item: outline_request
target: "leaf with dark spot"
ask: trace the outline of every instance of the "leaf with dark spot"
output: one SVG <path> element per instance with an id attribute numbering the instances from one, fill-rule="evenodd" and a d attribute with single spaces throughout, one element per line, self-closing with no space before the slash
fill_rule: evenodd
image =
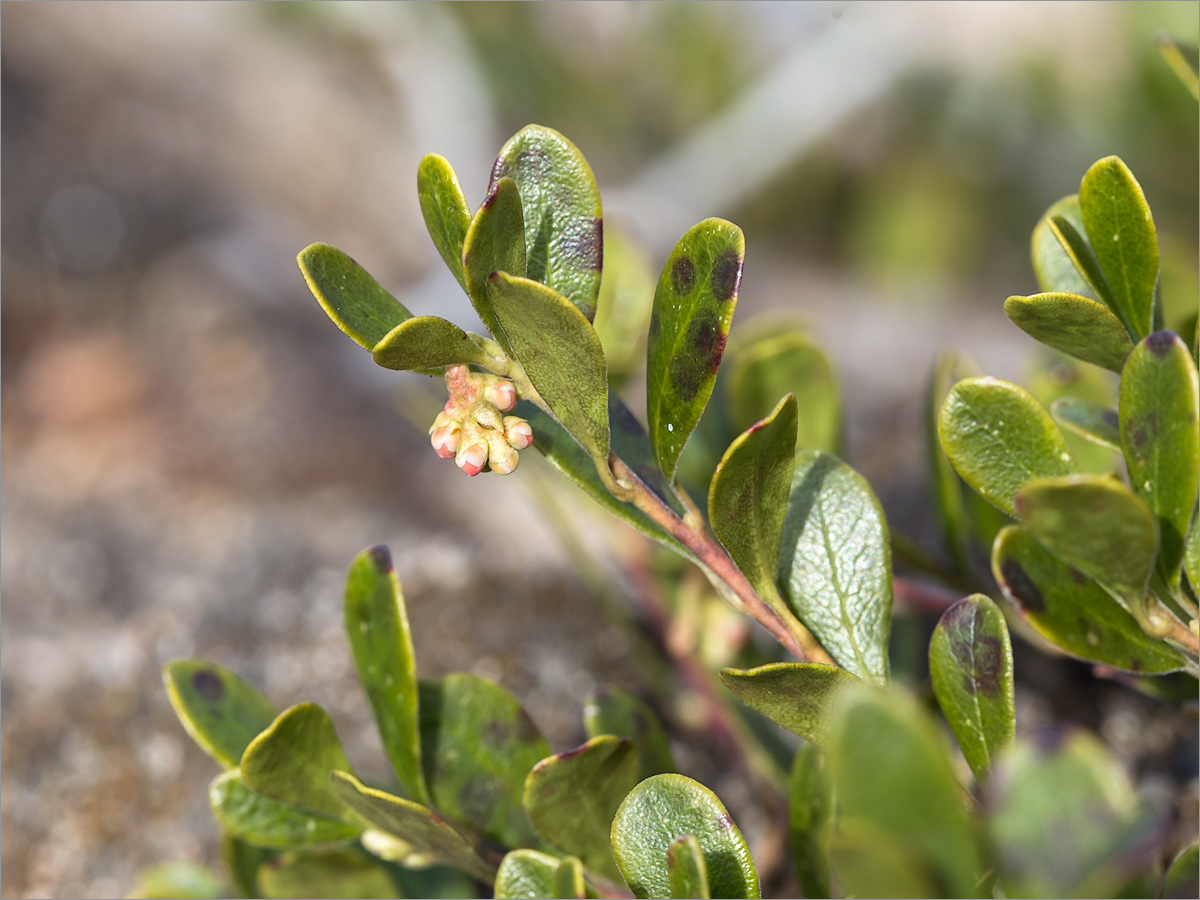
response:
<path id="1" fill-rule="evenodd" d="M 1118 413 L 1104 405 L 1069 396 L 1054 401 L 1051 405 L 1050 411 L 1055 420 L 1062 426 L 1094 443 L 1117 452 L 1121 451 Z"/>
<path id="2" fill-rule="evenodd" d="M 396 326 L 411 318 L 412 314 L 353 259 L 342 251 L 327 244 L 315 243 L 302 250 L 297 258 L 298 265 L 312 293 L 332 321 L 353 340 L 369 352 Z"/>
<path id="3" fill-rule="evenodd" d="M 178 660 L 164 667 L 163 676 L 169 700 L 179 720 L 198 746 L 225 768 L 236 768 L 247 745 L 275 719 L 276 711 L 272 704 L 258 691 L 233 673 L 217 665 L 200 660 Z"/>

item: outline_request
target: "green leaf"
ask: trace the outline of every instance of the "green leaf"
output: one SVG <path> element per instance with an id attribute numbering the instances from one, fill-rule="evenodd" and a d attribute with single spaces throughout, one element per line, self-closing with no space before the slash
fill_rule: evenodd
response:
<path id="1" fill-rule="evenodd" d="M 230 770 L 215 778 L 209 789 L 209 800 L 215 817 L 226 832 L 255 846 L 281 848 L 338 843 L 354 839 L 362 832 L 362 828 L 275 801 L 251 791 L 245 784 L 239 770 Z"/>
<path id="2" fill-rule="evenodd" d="M 512 179 L 518 188 L 523 209 L 529 271 L 511 274 L 526 275 L 566 297 L 590 323 L 594 319 L 602 272 L 603 228 L 600 194 L 588 163 L 576 147 L 557 131 L 539 125 L 529 125 L 512 137 L 500 151 L 492 171 L 492 183 L 506 176 Z"/>
<path id="3" fill-rule="evenodd" d="M 936 877 L 938 890 L 932 896 L 971 897 L 980 895 L 979 883 L 984 867 L 942 737 L 929 715 L 900 693 L 861 689 L 846 691 L 839 699 L 833 720 L 828 760 L 839 811 L 839 831 L 848 823 L 862 821 L 888 841 L 910 844 L 916 865 L 925 864 Z"/>
<path id="4" fill-rule="evenodd" d="M 1145 852 L 1156 844 L 1147 820 L 1141 819 L 1138 799 L 1120 764 L 1097 739 L 1078 729 L 1048 728 L 1016 743 L 998 759 L 988 795 L 988 830 L 996 855 L 999 876 L 1008 897 L 1110 897 L 1150 859 Z M 1134 846 L 1139 839 L 1147 844 L 1140 851 Z"/>
<path id="5" fill-rule="evenodd" d="M 360 553 L 351 564 L 346 581 L 344 600 L 345 628 L 360 680 L 370 702 L 386 752 L 407 794 L 419 802 L 428 803 L 429 797 L 422 773 L 415 658 L 403 595 L 387 547 L 380 545 Z"/>
<path id="6" fill-rule="evenodd" d="M 1185 545 L 1184 563 L 1188 578 L 1194 593 L 1200 593 L 1200 530 L 1198 526 L 1197 510 L 1194 508 Z"/>
<path id="7" fill-rule="evenodd" d="M 612 833 L 613 853 L 624 879 L 637 898 L 661 898 L 671 896 L 667 853 L 672 842 L 682 835 L 694 835 L 703 853 L 712 895 L 725 898 L 760 898 L 759 880 L 745 840 L 716 795 L 699 783 L 681 775 L 663 774 L 644 780 L 625 798 L 613 822 Z"/>
<path id="8" fill-rule="evenodd" d="M 938 435 L 938 417 L 946 396 L 955 382 L 965 377 L 978 376 L 980 371 L 972 359 L 962 354 L 948 352 L 940 355 L 935 364 L 927 393 L 928 403 L 926 410 L 926 450 L 930 481 L 933 486 L 942 536 L 959 572 L 970 572 L 971 521 L 965 503 L 964 484 L 942 449 Z"/>
<path id="9" fill-rule="evenodd" d="M 793 733 L 818 746 L 827 746 L 830 710 L 841 689 L 859 679 L 844 669 L 828 665 L 805 663 L 773 663 L 750 669 L 725 668 L 721 672 L 721 679 L 729 690 L 745 704 Z"/>
<path id="10" fill-rule="evenodd" d="M 608 365 L 610 384 L 614 390 L 620 389 L 628 379 L 640 371 L 645 357 L 648 327 L 656 281 L 646 250 L 641 243 L 622 229 L 609 227 L 604 232 L 603 275 L 593 324 L 601 340 Z"/>
<path id="11" fill-rule="evenodd" d="M 490 881 L 495 869 L 483 861 L 468 840 L 453 827 L 423 805 L 365 786 L 355 776 L 343 771 L 334 771 L 330 777 L 331 787 L 341 799 L 371 825 L 409 845 L 411 852 L 421 857 L 428 863 L 432 862 L 456 867 L 483 881 Z"/>
<path id="12" fill-rule="evenodd" d="M 1167 585 L 1178 587 L 1187 531 L 1200 486 L 1200 389 L 1195 366 L 1184 343 L 1173 332 L 1161 331 L 1151 335 L 1136 346 L 1122 374 L 1120 386 L 1120 433 L 1131 484 L 1136 492 L 1145 499 L 1157 520 L 1160 539 L 1158 569 Z"/>
<path id="13" fill-rule="evenodd" d="M 1084 296 L 1068 293 L 1044 293 L 1031 296 L 1011 296 L 1004 302 L 1005 313 L 1013 323 L 1040 342 L 1084 361 L 1119 373 L 1133 346 L 1121 321 L 1103 305 Z"/>
<path id="14" fill-rule="evenodd" d="M 1064 292 L 1096 299 L 1100 296 L 1084 276 L 1082 267 L 1077 264 L 1077 258 L 1063 237 L 1060 226 L 1055 224 L 1055 218 L 1069 222 L 1073 234 L 1082 235 L 1084 230 L 1077 194 L 1060 199 L 1048 209 L 1034 229 L 1031 243 L 1032 261 L 1039 285 L 1044 292 Z M 1086 247 L 1086 239 L 1080 237 L 1086 248 L 1087 256 L 1092 257 L 1090 247 Z"/>
<path id="15" fill-rule="evenodd" d="M 718 465 L 709 488 L 708 507 L 712 530 L 757 593 L 775 608 L 784 608 L 776 579 L 780 564 L 780 546 L 794 467 L 797 409 L 795 397 L 790 394 L 781 399 L 769 415 L 739 436 L 729 447 Z"/>
<path id="16" fill-rule="evenodd" d="M 523 277 L 526 271 L 526 249 L 524 241 L 521 199 L 513 181 L 502 178 L 489 185 L 488 195 L 476 213 L 466 234 L 462 252 L 462 260 L 468 295 L 480 319 L 506 351 L 510 349 L 503 329 L 495 315 L 488 292 L 488 279 L 497 271 Z"/>
<path id="17" fill-rule="evenodd" d="M 892 584 L 890 548 L 883 511 L 863 477 L 841 461 L 820 451 L 807 451 L 797 456 L 783 532 L 783 550 L 778 577 L 788 604 L 836 661 L 849 671 L 879 685 L 888 683 L 887 647 L 892 603 Z"/>
<path id="18" fill-rule="evenodd" d="M 1189 898 L 1197 894 L 1197 886 L 1200 879 L 1200 851 L 1197 844 L 1193 843 L 1178 854 L 1168 868 L 1163 878 L 1162 898 Z"/>
<path id="19" fill-rule="evenodd" d="M 830 843 L 834 820 L 835 804 L 825 757 L 819 747 L 811 743 L 803 743 L 796 752 L 789 779 L 789 816 L 788 821 L 789 843 L 797 875 L 805 897 L 812 898 L 832 896 L 830 878 Z"/>
<path id="20" fill-rule="evenodd" d="M 932 685 L 940 706 L 978 782 L 985 783 L 996 753 L 1014 739 L 1015 727 L 1012 648 L 1003 614 L 991 599 L 980 593 L 955 602 L 942 616 L 931 639 L 929 657 Z"/>
<path id="21" fill-rule="evenodd" d="M 449 269 L 466 291 L 467 284 L 462 260 L 464 241 L 471 223 L 471 213 L 455 172 L 447 160 L 436 154 L 427 154 L 419 164 L 417 176 L 418 197 L 424 221 L 435 246 Z"/>
<path id="22" fill-rule="evenodd" d="M 1121 451 L 1120 442 L 1119 419 L 1116 411 L 1104 405 L 1073 397 L 1062 397 L 1052 403 L 1050 409 L 1053 418 L 1062 426 L 1094 443 L 1112 450 Z"/>
<path id="23" fill-rule="evenodd" d="M 314 243 L 300 252 L 297 261 L 309 288 L 326 313 L 341 330 L 362 347 L 370 351 L 396 326 L 412 317 L 411 313 L 354 260 L 342 251 L 328 244 Z"/>
<path id="24" fill-rule="evenodd" d="M 1122 160 L 1115 156 L 1109 156 L 1095 163 L 1082 178 L 1079 196 L 1081 214 L 1091 246 L 1104 273 L 1113 301 L 1113 310 L 1124 323 L 1131 337 L 1139 341 L 1152 331 L 1153 312 L 1159 267 L 1159 249 L 1151 212 L 1140 186 Z"/>
<path id="25" fill-rule="evenodd" d="M 275 856 L 276 852 L 267 848 L 257 847 L 225 833 L 222 838 L 222 856 L 229 869 L 235 896 L 250 898 L 259 898 L 257 874 L 261 865 Z"/>
<path id="26" fill-rule="evenodd" d="M 687 834 L 679 837 L 672 841 L 668 848 L 668 876 L 671 900 L 708 900 L 711 896 L 705 859 L 699 842 L 694 835 Z"/>
<path id="27" fill-rule="evenodd" d="M 453 820 L 470 825 L 491 841 L 510 847 L 538 846 L 538 839 L 522 807 L 525 777 L 536 763 L 550 755 L 545 740 L 515 698 L 501 686 L 466 673 L 455 673 L 435 681 L 419 682 L 422 759 L 434 806 Z"/>
<path id="28" fill-rule="evenodd" d="M 555 857 L 531 849 L 516 849 L 505 855 L 497 872 L 493 889 L 496 900 L 533 900 L 558 897 L 556 890 L 556 876 L 561 862 Z"/>
<path id="29" fill-rule="evenodd" d="M 317 812 L 329 818 L 357 822 L 329 784 L 329 773 L 334 770 L 351 770 L 330 717 L 322 708 L 312 703 L 302 703 L 289 708 L 279 715 L 270 727 L 252 741 L 242 758 L 241 773 L 245 785 L 255 792 L 275 801 Z"/>
<path id="30" fill-rule="evenodd" d="M 848 897 L 926 898 L 950 895 L 945 888 L 935 887 L 937 879 L 928 860 L 915 843 L 904 835 L 882 828 L 867 820 L 849 819 L 840 821 L 830 841 L 830 856 L 841 890 Z"/>
<path id="31" fill-rule="evenodd" d="M 530 771 L 524 785 L 524 807 L 534 828 L 543 839 L 564 852 L 579 857 L 588 867 L 614 879 L 619 877 L 610 849 L 610 834 L 613 817 L 625 796 L 638 782 L 638 759 L 634 741 L 609 734 L 595 737 L 575 749 L 542 760 Z"/>
<path id="32" fill-rule="evenodd" d="M 137 886 L 129 896 L 130 900 L 152 900 L 174 898 L 181 900 L 206 900 L 224 896 L 221 880 L 206 867 L 193 862 L 172 862 L 155 866 L 139 873 Z"/>
<path id="33" fill-rule="evenodd" d="M 991 503 L 1011 515 L 1015 515 L 1014 498 L 1020 487 L 1032 478 L 1073 474 L 1077 469 L 1064 439 L 1045 410 L 1032 396 L 1014 384 L 990 377 L 960 380 L 950 391 L 943 405 L 939 421 L 939 432 L 943 450 L 963 479 Z"/>
<path id="34" fill-rule="evenodd" d="M 273 900 L 290 900 L 294 898 L 343 898 L 349 900 L 361 898 L 397 898 L 401 896 L 384 867 L 369 857 L 353 851 L 331 851 L 321 853 L 305 852 L 289 853 L 268 862 L 260 868 L 258 878 L 263 897 Z"/>
<path id="35" fill-rule="evenodd" d="M 409 319 L 396 326 L 371 350 L 374 362 L 385 368 L 402 371 L 421 371 L 440 368 L 448 365 L 471 364 L 486 366 L 495 362 L 470 337 L 466 332 L 447 320 L 434 316 L 422 316 Z"/>
<path id="36" fill-rule="evenodd" d="M 574 857 L 568 857 L 559 863 L 554 875 L 554 899 L 559 900 L 583 900 L 590 895 L 585 882 L 583 866 L 580 860 Z"/>
<path id="37" fill-rule="evenodd" d="M 227 769 L 237 767 L 247 745 L 274 720 L 276 712 L 272 704 L 257 690 L 228 670 L 202 660 L 179 660 L 167 664 L 162 671 L 169 701 L 184 728 L 201 749 Z"/>
<path id="38" fill-rule="evenodd" d="M 1087 285 L 1087 290 L 1067 292 L 1098 299 L 1120 317 L 1115 301 L 1100 264 L 1089 241 L 1082 223 L 1082 211 L 1078 222 L 1064 215 L 1052 216 L 1048 222 L 1049 231 L 1059 244 L 1074 269 Z"/>
<path id="39" fill-rule="evenodd" d="M 1016 508 L 1023 525 L 1040 542 L 1070 566 L 1097 580 L 1141 622 L 1146 586 L 1153 567 L 1158 540 L 1156 523 L 1150 508 L 1122 483 L 1106 476 L 1075 475 L 1056 479 L 1036 479 L 1025 485 L 1017 495 Z"/>
<path id="40" fill-rule="evenodd" d="M 564 297 L 536 281 L 499 272 L 489 280 L 488 291 L 496 315 L 510 343 L 511 350 L 535 388 L 557 418 L 599 466 L 607 468 L 609 448 L 608 392 L 605 361 L 599 339 L 587 319 Z"/>
<path id="41" fill-rule="evenodd" d="M 1026 622 L 1050 642 L 1073 656 L 1129 672 L 1156 674 L 1179 671 L 1185 667 L 1185 661 L 1168 645 L 1147 635 L 1131 615 L 1113 601 L 1109 594 L 1095 582 L 1058 559 L 1023 528 L 1010 525 L 998 535 L 992 551 L 993 574 L 1004 595 Z"/>
<path id="42" fill-rule="evenodd" d="M 1026 379 L 1028 392 L 1046 409 L 1052 410 L 1054 403 L 1065 398 L 1072 398 L 1115 409 L 1117 404 L 1116 389 L 1118 380 L 1112 373 L 1055 352 L 1049 350 L 1035 354 Z M 1077 434 L 1069 428 L 1062 428 L 1063 437 L 1079 471 L 1088 474 L 1105 474 L 1116 471 L 1120 467 L 1119 451 L 1096 443 Z"/>
<path id="43" fill-rule="evenodd" d="M 648 430 L 661 471 L 673 481 L 680 453 L 704 411 L 714 385 L 738 297 L 745 251 L 744 235 L 737 225 L 712 217 L 697 224 L 682 236 L 665 263 L 657 286 L 651 318 L 647 356 L 647 404 Z"/>
<path id="44" fill-rule="evenodd" d="M 638 759 L 638 782 L 654 775 L 676 771 L 666 733 L 654 712 L 643 702 L 631 693 L 614 686 L 607 686 L 599 689 L 591 695 L 583 709 L 586 733 L 590 739 L 606 734 L 629 738 L 634 741 Z"/>

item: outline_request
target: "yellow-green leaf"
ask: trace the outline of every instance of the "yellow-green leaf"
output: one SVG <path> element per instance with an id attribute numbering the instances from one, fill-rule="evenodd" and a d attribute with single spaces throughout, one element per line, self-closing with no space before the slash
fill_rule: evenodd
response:
<path id="1" fill-rule="evenodd" d="M 845 687 L 859 680 L 845 669 L 827 665 L 804 663 L 773 663 L 751 669 L 726 668 L 719 673 L 727 688 L 745 704 L 789 731 L 822 748 L 827 745 L 831 711 L 838 695 Z"/>
<path id="2" fill-rule="evenodd" d="M 526 271 L 526 252 L 521 199 L 511 179 L 502 178 L 489 185 L 488 195 L 477 211 L 466 234 L 462 252 L 462 264 L 465 274 L 468 295 L 480 319 L 505 350 L 510 350 L 506 335 L 494 312 L 488 290 L 488 282 L 493 273 L 502 272 L 522 278 Z"/>
<path id="3" fill-rule="evenodd" d="M 209 801 L 215 817 L 226 833 L 256 846 L 278 848 L 344 843 L 354 839 L 364 830 L 360 827 L 273 800 L 251 791 L 245 784 L 238 770 L 232 769 L 217 777 L 209 787 Z"/>
<path id="4" fill-rule="evenodd" d="M 466 364 L 487 365 L 491 362 L 490 358 L 465 331 L 445 319 L 434 316 L 421 316 L 408 319 L 396 326 L 371 349 L 374 362 L 385 368 L 402 371 L 420 371 L 441 368 L 448 365 Z"/>
<path id="5" fill-rule="evenodd" d="M 1044 293 L 1027 297 L 1011 296 L 1004 302 L 1005 313 L 1013 323 L 1040 342 L 1084 361 L 1119 373 L 1133 346 L 1121 321 L 1102 304 L 1083 296 L 1067 293 Z"/>
<path id="6" fill-rule="evenodd" d="M 424 221 L 435 246 L 456 280 L 467 290 L 467 284 L 462 261 L 464 240 L 471 223 L 470 210 L 454 170 L 446 159 L 436 154 L 427 154 L 418 166 L 417 181 L 418 197 Z"/>
<path id="7" fill-rule="evenodd" d="M 300 252 L 297 262 L 312 293 L 332 321 L 357 344 L 370 351 L 396 326 L 412 317 L 411 313 L 354 260 L 343 252 L 328 244 L 314 243 Z"/>
<path id="8" fill-rule="evenodd" d="M 202 660 L 179 660 L 164 666 L 163 676 L 168 698 L 179 720 L 198 746 L 225 768 L 237 767 L 246 748 L 257 735 L 271 725 L 276 715 L 275 707 L 258 691 L 229 670 Z"/>

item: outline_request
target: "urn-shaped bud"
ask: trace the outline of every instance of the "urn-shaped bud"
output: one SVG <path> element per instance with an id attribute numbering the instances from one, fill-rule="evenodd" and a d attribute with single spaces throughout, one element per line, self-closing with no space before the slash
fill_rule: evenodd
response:
<path id="1" fill-rule="evenodd" d="M 515 388 L 511 381 L 505 380 L 490 382 L 483 390 L 483 398 L 501 412 L 508 412 L 515 408 L 517 401 L 517 396 Z"/>
<path id="2" fill-rule="evenodd" d="M 505 439 L 514 450 L 522 450 L 532 445 L 533 441 L 533 435 L 532 428 L 526 420 L 516 416 L 506 416 L 503 421 Z"/>

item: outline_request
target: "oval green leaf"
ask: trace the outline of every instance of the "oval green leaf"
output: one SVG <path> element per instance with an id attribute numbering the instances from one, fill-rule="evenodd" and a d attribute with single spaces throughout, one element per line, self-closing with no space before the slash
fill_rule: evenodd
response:
<path id="1" fill-rule="evenodd" d="M 845 463 L 818 450 L 797 454 L 783 530 L 783 548 L 778 575 L 786 603 L 842 667 L 876 684 L 888 683 L 887 647 L 892 603 L 891 557 L 886 522 L 881 507 L 865 480 Z"/>
<path id="2" fill-rule="evenodd" d="M 594 692 L 585 704 L 583 712 L 586 733 L 590 739 L 607 734 L 634 740 L 638 759 L 638 782 L 654 775 L 676 771 L 666 732 L 652 709 L 632 694 L 616 686 L 605 686 Z"/>
<path id="3" fill-rule="evenodd" d="M 512 137 L 501 150 L 493 166 L 492 183 L 504 177 L 511 178 L 518 189 L 524 213 L 524 226 L 528 272 L 512 272 L 539 282 L 567 298 L 590 323 L 595 316 L 603 263 L 603 226 L 600 194 L 589 165 L 576 147 L 556 130 L 537 125 L 529 125 Z"/>
<path id="4" fill-rule="evenodd" d="M 664 774 L 644 780 L 627 796 L 618 811 L 612 827 L 613 855 L 628 886 L 637 898 L 661 898 L 671 896 L 667 854 L 671 843 L 681 835 L 694 835 L 703 853 L 712 895 L 725 898 L 756 898 L 761 897 L 758 876 L 745 840 L 716 795 L 699 783 L 682 775 Z"/>
<path id="5" fill-rule="evenodd" d="M 488 280 L 494 272 L 503 272 L 520 277 L 526 274 L 526 259 L 521 200 L 513 181 L 503 178 L 489 185 L 488 195 L 476 213 L 466 234 L 462 254 L 462 264 L 465 274 L 468 295 L 482 322 L 506 351 L 510 350 L 505 333 L 494 312 L 488 292 Z"/>
<path id="6" fill-rule="evenodd" d="M 1170 331 L 1152 333 L 1135 348 L 1122 374 L 1120 386 L 1120 435 L 1132 487 L 1148 504 L 1157 519 L 1160 538 L 1158 570 L 1169 586 L 1178 587 L 1187 531 L 1200 486 L 1200 387 L 1193 359 L 1181 339 Z"/>
<path id="7" fill-rule="evenodd" d="M 1113 310 L 1125 324 L 1135 341 L 1146 337 L 1152 329 L 1154 301 L 1159 269 L 1159 248 L 1151 212 L 1141 188 L 1123 161 L 1114 155 L 1097 161 L 1082 178 L 1079 196 L 1081 214 L 1090 244 L 1103 271 L 1115 305 Z"/>
<path id="8" fill-rule="evenodd" d="M 1133 673 L 1159 674 L 1185 669 L 1185 661 L 1170 646 L 1147 635 L 1132 616 L 1116 603 L 1098 584 L 1055 557 L 1022 527 L 1008 526 L 998 535 L 992 550 L 992 572 L 1004 595 L 1025 621 L 1050 642 L 1072 656 Z"/>
<path id="9" fill-rule="evenodd" d="M 941 617 L 930 642 L 929 660 L 932 685 L 940 706 L 978 782 L 985 782 L 996 753 L 1014 739 L 1015 727 L 1012 649 L 1008 630 L 1002 612 L 991 599 L 976 593 L 953 604 Z"/>
<path id="10" fill-rule="evenodd" d="M 494 361 L 460 328 L 447 320 L 434 316 L 422 316 L 409 319 L 398 325 L 371 349 L 374 362 L 382 367 L 400 371 L 421 371 L 441 368 L 448 365 L 469 364 L 487 366 Z"/>
<path id="11" fill-rule="evenodd" d="M 1084 230 L 1077 194 L 1062 198 L 1051 206 L 1039 221 L 1033 232 L 1031 244 L 1032 262 L 1039 285 L 1044 292 L 1064 292 L 1096 299 L 1100 296 L 1089 283 L 1076 263 L 1076 259 L 1062 239 L 1060 230 L 1054 223 L 1055 218 L 1063 219 L 1072 224 L 1074 233 L 1083 234 Z"/>
<path id="12" fill-rule="evenodd" d="M 827 746 L 830 712 L 839 693 L 848 685 L 859 680 L 845 669 L 827 665 L 804 663 L 773 663 L 751 669 L 724 668 L 720 674 L 727 688 L 745 704 L 793 733 L 818 746 Z"/>
<path id="13" fill-rule="evenodd" d="M 462 260 L 464 241 L 471 223 L 470 210 L 455 172 L 447 160 L 436 154 L 427 154 L 418 166 L 417 185 L 419 202 L 424 222 L 436 248 L 450 270 L 464 290 L 468 289 Z"/>
<path id="14" fill-rule="evenodd" d="M 1162 898 L 1189 898 L 1197 894 L 1197 888 L 1200 881 L 1200 848 L 1194 843 L 1178 854 L 1168 868 L 1163 878 Z"/>
<path id="15" fill-rule="evenodd" d="M 557 900 L 584 900 L 588 897 L 596 895 L 589 890 L 584 878 L 584 869 L 580 860 L 574 857 L 568 857 L 560 862 L 554 874 L 554 892 L 553 897 Z"/>
<path id="16" fill-rule="evenodd" d="M 261 896 L 270 900 L 289 900 L 303 898 L 397 898 L 402 897 L 384 866 L 369 857 L 353 851 L 341 851 L 288 853 L 267 862 L 259 868 L 258 881 Z"/>
<path id="17" fill-rule="evenodd" d="M 257 735 L 269 726 L 276 716 L 276 709 L 261 693 L 227 669 L 201 660 L 179 660 L 166 665 L 162 671 L 168 698 L 182 725 L 198 746 L 225 768 L 237 768 L 246 748 Z"/>
<path id="18" fill-rule="evenodd" d="M 672 841 L 668 848 L 668 875 L 671 900 L 709 900 L 711 893 L 708 881 L 707 868 L 701 847 L 695 836 L 690 834 L 681 836 Z"/>
<path id="19" fill-rule="evenodd" d="M 1062 397 L 1052 403 L 1050 409 L 1053 418 L 1062 426 L 1096 444 L 1121 453 L 1118 411 L 1101 404 L 1074 397 Z"/>
<path id="20" fill-rule="evenodd" d="M 553 856 L 530 849 L 517 849 L 505 855 L 496 874 L 493 890 L 496 900 L 535 900 L 558 897 L 556 890 L 556 877 L 560 862 Z"/>
<path id="21" fill-rule="evenodd" d="M 1027 297 L 1011 296 L 1004 302 L 1005 313 L 1013 323 L 1040 342 L 1084 361 L 1119 373 L 1133 346 L 1121 321 L 1103 305 L 1084 296 L 1067 293 L 1044 293 Z"/>
<path id="22" fill-rule="evenodd" d="M 540 396 L 565 428 L 581 445 L 598 466 L 608 467 L 609 440 L 608 395 L 605 360 L 598 336 L 582 313 L 560 294 L 533 280 L 497 272 L 489 279 L 488 290 L 494 311 L 509 341 L 511 350 Z"/>
<path id="23" fill-rule="evenodd" d="M 824 753 L 814 743 L 803 743 L 795 754 L 789 779 L 788 796 L 789 812 L 788 823 L 789 843 L 797 876 L 805 897 L 815 898 L 832 896 L 830 882 L 830 843 L 835 811 L 834 799 Z"/>
<path id="24" fill-rule="evenodd" d="M 251 791 L 245 784 L 239 771 L 235 769 L 224 773 L 212 782 L 209 789 L 209 801 L 215 817 L 226 833 L 259 847 L 282 848 L 339 843 L 352 840 L 362 833 L 362 828 L 275 801 Z"/>
<path id="25" fill-rule="evenodd" d="M 1078 221 L 1062 214 L 1051 216 L 1047 223 L 1048 229 L 1075 270 L 1086 284 L 1087 289 L 1067 292 L 1097 298 L 1120 318 L 1119 312 L 1106 279 L 1086 234 L 1080 210 Z"/>
<path id="26" fill-rule="evenodd" d="M 648 429 L 659 466 L 668 479 L 673 481 L 680 453 L 699 421 L 712 392 L 738 297 L 745 251 L 744 235 L 736 225 L 713 217 L 697 224 L 682 236 L 665 263 L 656 291 L 650 325 L 647 358 L 647 411 Z"/>
<path id="27" fill-rule="evenodd" d="M 312 293 L 332 321 L 357 344 L 370 351 L 396 326 L 412 317 L 411 313 L 354 260 L 342 251 L 328 244 L 314 243 L 300 252 L 297 262 Z"/>
<path id="28" fill-rule="evenodd" d="M 935 364 L 928 389 L 925 421 L 926 431 L 926 450 L 929 475 L 937 504 L 938 519 L 944 541 L 960 573 L 971 572 L 970 554 L 972 523 L 966 507 L 963 482 L 942 449 L 938 435 L 938 418 L 945 398 L 952 386 L 961 378 L 978 376 L 981 372 L 975 362 L 963 354 L 948 352 L 940 355 Z"/>
<path id="29" fill-rule="evenodd" d="M 372 708 L 386 752 L 405 792 L 419 802 L 428 803 L 429 797 L 422 773 L 418 719 L 418 698 L 415 658 L 403 595 L 387 547 L 381 545 L 359 553 L 348 572 L 344 596 L 345 629 L 359 677 Z"/>
<path id="30" fill-rule="evenodd" d="M 948 889 L 938 887 L 938 881 L 930 863 L 917 845 L 906 836 L 878 826 L 869 820 L 857 819 L 841 819 L 831 838 L 830 856 L 839 886 L 847 897 L 931 898 L 951 895 Z"/>
<path id="31" fill-rule="evenodd" d="M 948 393 L 939 417 L 939 434 L 943 450 L 963 479 L 991 503 L 1010 515 L 1015 515 L 1014 497 L 1021 486 L 1032 478 L 1068 475 L 1078 471 L 1063 437 L 1045 410 L 1032 396 L 1014 384 L 990 377 L 960 380 Z"/>
<path id="32" fill-rule="evenodd" d="M 435 681 L 419 682 L 421 745 L 426 780 L 435 807 L 453 820 L 470 825 L 486 838 L 507 847 L 536 846 L 540 844 L 522 806 L 525 778 L 533 765 L 550 755 L 545 740 L 515 698 L 501 686 L 466 673 L 455 673 Z"/>

